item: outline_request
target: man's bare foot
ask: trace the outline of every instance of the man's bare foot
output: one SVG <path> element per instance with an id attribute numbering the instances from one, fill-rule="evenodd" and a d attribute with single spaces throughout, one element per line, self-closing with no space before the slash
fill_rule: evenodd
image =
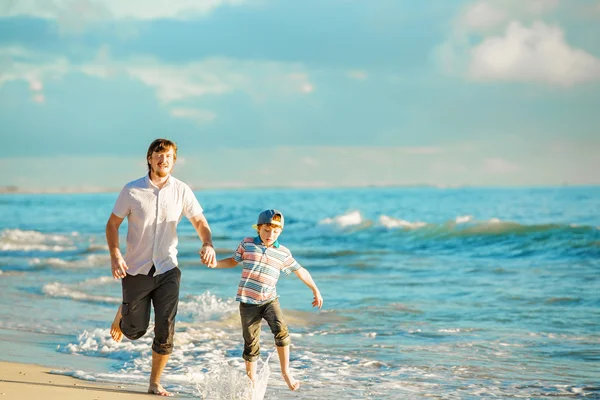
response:
<path id="1" fill-rule="evenodd" d="M 283 377 L 290 390 L 294 391 L 298 389 L 300 386 L 300 382 L 294 379 L 292 375 L 290 373 L 284 374 L 286 373 L 282 373 L 282 377 Z"/>
<path id="2" fill-rule="evenodd" d="M 150 394 L 154 394 L 156 395 L 169 397 L 173 396 L 173 394 L 165 390 L 160 383 L 151 383 L 148 389 L 148 393 Z"/>
<path id="3" fill-rule="evenodd" d="M 111 326 L 110 333 L 111 337 L 117 342 L 121 341 L 123 337 L 123 333 L 121 329 L 120 324 L 122 318 L 121 309 L 122 309 L 122 305 L 119 307 Z"/>

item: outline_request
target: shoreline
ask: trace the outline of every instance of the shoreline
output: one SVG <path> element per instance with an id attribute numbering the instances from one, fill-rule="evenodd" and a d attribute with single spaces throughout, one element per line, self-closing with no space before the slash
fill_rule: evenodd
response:
<path id="1" fill-rule="evenodd" d="M 32 364 L 0 361 L 0 398 L 8 400 L 38 400 L 42 398 L 48 400 L 132 400 L 146 398 L 156 398 L 156 396 L 147 394 L 145 385 L 136 386 L 84 380 L 60 374 L 60 368 L 53 368 Z"/>

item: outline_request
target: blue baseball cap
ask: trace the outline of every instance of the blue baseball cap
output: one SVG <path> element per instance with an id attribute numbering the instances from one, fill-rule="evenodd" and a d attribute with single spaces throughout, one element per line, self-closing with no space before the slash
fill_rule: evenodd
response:
<path id="1" fill-rule="evenodd" d="M 279 210 L 271 209 L 270 210 L 266 210 L 260 213 L 258 217 L 257 223 L 253 225 L 253 229 L 257 229 L 259 225 L 266 224 L 270 224 L 280 226 L 283 230 L 284 224 L 284 216 Z M 276 215 L 280 217 L 279 221 L 273 219 Z"/>

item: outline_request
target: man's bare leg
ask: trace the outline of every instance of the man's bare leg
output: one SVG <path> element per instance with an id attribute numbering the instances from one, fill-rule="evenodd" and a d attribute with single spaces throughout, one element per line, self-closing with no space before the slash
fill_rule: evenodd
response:
<path id="1" fill-rule="evenodd" d="M 301 383 L 295 379 L 291 374 L 289 368 L 289 346 L 276 346 L 280 362 L 281 372 L 284 379 L 290 390 L 294 391 L 298 389 Z"/>
<path id="2" fill-rule="evenodd" d="M 254 389 L 256 382 L 256 377 L 257 363 L 256 361 L 252 362 L 248 361 L 245 361 L 246 371 L 247 375 L 251 381 L 252 386 Z"/>
<path id="3" fill-rule="evenodd" d="M 148 393 L 154 394 L 162 396 L 173 396 L 173 394 L 165 390 L 160 383 L 160 379 L 163 371 L 166 365 L 170 355 L 161 355 L 153 351 L 152 352 L 152 369 L 150 379 L 150 384 L 148 389 Z"/>
<path id="4" fill-rule="evenodd" d="M 117 342 L 121 341 L 123 337 L 123 333 L 121 329 L 120 324 L 122 317 L 122 305 L 120 305 L 115 316 L 111 326 L 110 333 L 111 337 Z"/>

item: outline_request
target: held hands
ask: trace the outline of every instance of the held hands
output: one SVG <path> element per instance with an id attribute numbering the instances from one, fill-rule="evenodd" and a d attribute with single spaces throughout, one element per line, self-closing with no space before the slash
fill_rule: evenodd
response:
<path id="1" fill-rule="evenodd" d="M 323 299 L 318 289 L 313 292 L 314 296 L 312 304 L 313 307 L 318 307 L 320 310 L 322 307 L 323 303 Z"/>
<path id="2" fill-rule="evenodd" d="M 112 275 L 114 279 L 124 278 L 126 275 L 126 271 L 128 268 L 126 264 L 124 259 L 120 256 L 116 257 L 111 257 L 111 267 Z"/>
<path id="3" fill-rule="evenodd" d="M 205 243 L 202 247 L 200 252 L 199 252 L 202 263 L 206 264 L 209 268 L 215 268 L 217 264 L 216 253 L 212 245 L 213 244 Z"/>

